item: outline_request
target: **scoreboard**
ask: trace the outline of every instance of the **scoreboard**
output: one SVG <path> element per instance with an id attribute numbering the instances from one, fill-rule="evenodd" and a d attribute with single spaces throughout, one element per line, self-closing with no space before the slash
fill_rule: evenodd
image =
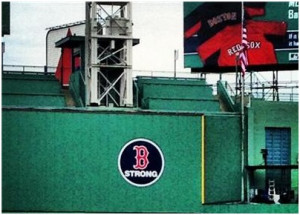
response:
<path id="1" fill-rule="evenodd" d="M 298 2 L 244 2 L 243 8 L 241 2 L 184 2 L 184 64 L 185 68 L 192 68 L 192 71 L 211 72 L 233 72 L 238 64 L 238 55 L 241 48 L 241 37 L 242 25 L 241 26 L 242 8 L 244 13 L 244 21 L 247 29 L 248 47 L 247 51 L 249 64 L 248 70 L 262 71 L 269 70 L 298 70 Z"/>

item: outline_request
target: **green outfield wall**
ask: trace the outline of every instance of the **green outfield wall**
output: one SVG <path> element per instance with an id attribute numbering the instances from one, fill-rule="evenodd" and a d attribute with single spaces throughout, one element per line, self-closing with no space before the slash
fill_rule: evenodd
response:
<path id="1" fill-rule="evenodd" d="M 194 114 L 147 114 L 124 112 L 113 112 L 34 110 L 36 111 L 11 109 L 5 108 L 2 115 L 3 130 L 2 145 L 2 206 L 4 211 L 20 211 L 101 212 L 198 212 L 201 204 L 201 150 L 201 116 Z M 118 156 L 123 146 L 129 141 L 136 138 L 146 138 L 156 143 L 164 154 L 165 166 L 162 176 L 156 183 L 148 187 L 135 187 L 124 180 L 118 171 Z"/>

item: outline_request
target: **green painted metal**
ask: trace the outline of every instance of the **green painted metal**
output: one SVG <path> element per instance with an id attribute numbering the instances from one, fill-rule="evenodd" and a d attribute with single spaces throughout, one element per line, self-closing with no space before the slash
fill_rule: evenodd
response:
<path id="1" fill-rule="evenodd" d="M 50 94 L 51 94 L 55 93 L 60 94 L 60 86 L 57 80 L 54 79 L 56 78 L 52 76 L 48 76 L 26 75 L 7 75 L 3 74 L 2 79 L 2 92 L 5 93 L 20 93 L 25 94 L 29 93 Z"/>
<path id="2" fill-rule="evenodd" d="M 260 165 L 264 163 L 260 150 L 266 148 L 265 137 L 265 127 L 291 128 L 291 164 L 298 164 L 298 102 L 273 102 L 257 100 L 253 100 L 251 103 L 251 107 L 247 109 L 248 121 L 248 130 L 247 134 L 248 142 L 248 161 L 249 165 Z M 265 171 L 260 171 L 255 174 L 255 185 L 259 188 L 263 188 L 265 180 Z M 292 170 L 292 188 L 297 194 L 298 186 L 298 170 Z"/>
<path id="3" fill-rule="evenodd" d="M 243 204 L 201 205 L 201 114 L 157 112 L 152 111 L 100 110 L 88 110 L 84 108 L 63 109 L 39 108 L 11 108 L 5 107 L 2 113 L 2 203 L 3 211 L 31 212 L 35 211 L 56 212 L 182 212 L 217 213 L 298 213 L 298 205 L 269 205 L 261 204 L 253 205 Z M 237 175 L 240 170 L 237 140 L 239 135 L 237 122 L 238 116 L 233 114 L 206 114 L 205 136 L 206 140 L 206 194 L 207 202 L 229 200 L 224 195 L 228 195 L 231 200 L 236 200 L 240 192 Z M 117 161 L 120 150 L 126 143 L 135 138 L 147 138 L 155 142 L 162 150 L 165 160 L 165 169 L 161 178 L 154 184 L 148 187 L 138 188 L 126 182 L 119 173 Z"/>
<path id="4" fill-rule="evenodd" d="M 70 77 L 70 82 L 69 89 L 74 100 L 75 100 L 77 108 L 78 107 L 83 107 L 84 105 L 84 90 L 82 89 L 83 85 L 82 80 L 80 77 L 80 70 L 75 70 Z"/>
<path id="5" fill-rule="evenodd" d="M 197 68 L 202 67 L 204 66 L 204 62 L 202 62 L 198 55 L 186 55 L 184 61 L 184 68 Z"/>
<path id="6" fill-rule="evenodd" d="M 228 92 L 226 88 L 227 82 L 218 81 L 217 84 L 217 92 L 220 99 L 224 105 L 224 109 L 230 112 L 234 112 L 235 111 L 234 102 Z"/>
<path id="7" fill-rule="evenodd" d="M 177 99 L 181 98 L 188 99 L 203 99 L 212 98 L 212 89 L 210 86 L 202 85 L 184 85 L 184 83 L 181 84 L 183 85 L 175 85 L 169 84 L 171 85 L 165 84 L 166 85 L 160 84 L 144 84 L 143 87 L 143 97 L 146 98 L 164 98 L 173 99 L 171 98 Z"/>
<path id="8" fill-rule="evenodd" d="M 65 107 L 65 100 L 64 96 L 60 95 L 33 95 L 7 94 L 2 94 L 2 105 L 7 106 L 27 106 L 40 107 L 44 106 L 57 107 Z"/>
<path id="9" fill-rule="evenodd" d="M 158 110 L 180 111 L 196 111 L 201 112 L 212 111 L 216 112 L 220 111 L 219 101 L 214 99 L 164 99 L 154 98 L 151 98 L 143 100 L 143 107 L 147 109 Z"/>
<path id="10" fill-rule="evenodd" d="M 220 111 L 219 101 L 213 97 L 211 85 L 208 85 L 204 79 L 192 79 L 170 78 L 154 78 L 138 77 L 137 82 L 138 87 L 139 85 L 139 97 L 141 101 L 141 107 L 145 109 L 159 110 L 184 111 L 196 111 L 200 112 L 207 111 L 211 111 L 213 112 Z"/>
<path id="11" fill-rule="evenodd" d="M 4 211 L 41 211 L 110 212 L 198 212 L 201 204 L 200 153 L 201 137 L 201 115 L 167 114 L 118 112 L 98 112 L 85 110 L 68 112 L 64 110 L 49 110 L 39 111 L 21 110 L 5 108 L 2 114 L 2 168 L 2 206 Z M 135 138 L 146 138 L 155 142 L 163 152 L 165 160 L 165 168 L 162 176 L 156 183 L 148 187 L 140 188 L 134 186 L 125 181 L 119 173 L 117 160 L 120 150 L 126 143 Z"/>
<path id="12" fill-rule="evenodd" d="M 60 91 L 60 86 L 53 76 L 5 75 L 3 79 L 3 105 L 30 106 L 29 108 L 4 107 L 2 115 L 2 206 L 4 211 L 91 212 L 161 212 L 240 213 L 298 213 L 298 205 L 252 205 L 240 204 L 218 205 L 201 205 L 201 112 L 205 112 L 206 123 L 205 132 L 206 151 L 205 164 L 206 203 L 239 201 L 241 192 L 240 139 L 239 115 L 209 112 L 221 110 L 219 102 L 213 98 L 211 87 L 202 79 L 144 78 L 138 78 L 137 82 L 139 99 L 143 98 L 143 107 L 150 110 L 139 111 L 135 109 L 119 109 L 81 108 L 59 109 L 65 105 L 64 98 Z M 259 150 L 265 147 L 265 127 L 291 127 L 292 139 L 292 164 L 296 164 L 298 155 L 298 107 L 298 103 L 254 101 L 247 110 L 247 134 L 249 157 L 249 165 L 260 165 L 263 161 Z M 133 138 L 147 138 L 158 144 L 165 156 L 165 170 L 159 181 L 149 187 L 141 188 L 135 187 L 127 183 L 118 172 L 117 159 L 123 145 Z M 70 91 L 77 100 L 77 106 L 82 106 L 79 98 L 83 98 L 84 84 L 80 82 L 79 71 L 75 71 L 71 76 Z M 264 186 L 264 171 L 259 170 L 255 176 L 256 184 Z M 298 188 L 298 171 L 292 170 L 292 189 Z M 48 106 L 48 108 L 33 108 L 38 106 Z"/>
<path id="13" fill-rule="evenodd" d="M 35 107 L 42 106 L 62 107 L 66 106 L 65 104 L 65 100 L 64 96 L 61 91 L 61 88 L 58 82 L 54 76 L 46 75 L 41 75 L 19 74 L 3 74 L 2 79 L 2 104 L 12 106 L 31 106 Z"/>
<path id="14" fill-rule="evenodd" d="M 209 115 L 205 117 L 205 194 L 205 203 L 228 202 L 241 201 L 241 139 L 240 118 L 240 115 Z"/>

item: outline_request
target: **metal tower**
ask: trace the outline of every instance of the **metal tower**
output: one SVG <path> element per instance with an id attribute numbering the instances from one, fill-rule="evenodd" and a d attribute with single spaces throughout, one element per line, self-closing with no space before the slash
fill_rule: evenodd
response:
<path id="1" fill-rule="evenodd" d="M 139 43 L 139 39 L 132 39 L 132 23 L 131 2 L 86 2 L 86 30 L 85 45 L 85 70 L 86 90 L 86 105 L 101 106 L 133 106 L 132 66 L 132 47 Z"/>

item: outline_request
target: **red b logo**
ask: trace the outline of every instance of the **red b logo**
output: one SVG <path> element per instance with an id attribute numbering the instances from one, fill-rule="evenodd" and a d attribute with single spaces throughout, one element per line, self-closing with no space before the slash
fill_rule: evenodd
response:
<path id="1" fill-rule="evenodd" d="M 133 150 L 136 150 L 136 154 L 135 158 L 136 160 L 136 165 L 133 166 L 134 169 L 139 169 L 143 170 L 143 169 L 147 168 L 147 167 L 149 163 L 148 158 L 149 152 L 145 146 L 135 146 L 134 145 Z"/>

